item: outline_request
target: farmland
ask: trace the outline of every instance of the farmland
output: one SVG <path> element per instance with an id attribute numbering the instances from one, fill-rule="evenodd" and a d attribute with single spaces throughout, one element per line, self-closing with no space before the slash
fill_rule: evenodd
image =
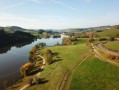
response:
<path id="1" fill-rule="evenodd" d="M 118 76 L 119 72 L 119 68 L 108 63 L 100 60 L 94 57 L 92 57 L 88 59 L 79 66 L 74 73 L 72 77 L 72 81 L 70 86 L 70 90 L 91 90 L 95 88 L 95 90 L 117 90 L 119 89 L 118 85 L 119 87 L 119 78 Z"/>

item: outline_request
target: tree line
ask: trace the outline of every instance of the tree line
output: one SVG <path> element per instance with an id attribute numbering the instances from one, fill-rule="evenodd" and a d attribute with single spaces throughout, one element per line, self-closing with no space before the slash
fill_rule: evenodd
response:
<path id="1" fill-rule="evenodd" d="M 10 46 L 15 45 L 19 43 L 30 42 L 28 41 L 33 41 L 36 37 L 32 35 L 29 33 L 24 32 L 20 31 L 16 31 L 13 33 L 9 33 L 5 31 L 4 30 L 3 28 L 1 31 L 0 29 L 0 43 L 1 41 L 0 47 Z"/>

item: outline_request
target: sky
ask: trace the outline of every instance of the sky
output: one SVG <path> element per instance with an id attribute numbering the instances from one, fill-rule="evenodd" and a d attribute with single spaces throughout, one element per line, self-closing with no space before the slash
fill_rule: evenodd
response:
<path id="1" fill-rule="evenodd" d="M 101 26 L 108 25 L 112 25 L 119 24 L 119 0 L 0 0 L 0 26 L 19 26 L 24 28 L 33 29 L 57 29 L 76 28 L 83 28 Z"/>

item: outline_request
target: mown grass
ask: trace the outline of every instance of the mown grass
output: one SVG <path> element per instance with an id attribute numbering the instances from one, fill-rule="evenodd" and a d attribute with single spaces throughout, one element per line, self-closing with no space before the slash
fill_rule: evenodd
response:
<path id="1" fill-rule="evenodd" d="M 119 72 L 119 68 L 110 64 L 106 62 L 104 62 L 94 57 L 91 58 L 82 63 L 76 70 L 72 77 L 72 81 L 70 86 L 70 90 L 119 90 L 119 76 L 118 78 Z"/>
<path id="2" fill-rule="evenodd" d="M 107 30 L 100 32 L 95 33 L 99 36 L 104 37 L 115 37 L 118 33 L 119 35 L 119 29 L 114 29 L 110 30 Z"/>
<path id="3" fill-rule="evenodd" d="M 119 41 L 115 41 L 113 42 L 109 42 L 104 44 L 105 47 L 109 49 L 119 51 Z"/>
<path id="4" fill-rule="evenodd" d="M 73 72 L 69 71 L 72 66 L 77 65 L 79 61 L 80 61 L 85 57 L 90 54 L 89 49 L 90 48 L 86 46 L 86 43 L 87 39 L 79 39 L 79 40 L 78 44 L 74 45 L 66 46 L 60 46 L 48 47 L 40 51 L 40 52 L 43 56 L 44 54 L 47 49 L 51 49 L 53 51 L 51 52 L 57 53 L 57 54 L 54 59 L 55 60 L 57 61 L 53 63 L 54 64 L 48 65 L 46 66 L 44 70 L 39 77 L 42 78 L 44 78 L 44 82 L 42 84 L 31 86 L 33 87 L 28 88 L 28 90 L 57 90 L 57 89 L 60 85 L 61 81 L 63 77 L 66 73 L 67 71 L 71 73 Z"/>

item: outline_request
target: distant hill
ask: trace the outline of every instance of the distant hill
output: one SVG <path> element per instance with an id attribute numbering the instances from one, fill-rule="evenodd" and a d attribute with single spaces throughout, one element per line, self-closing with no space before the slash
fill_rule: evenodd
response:
<path id="1" fill-rule="evenodd" d="M 26 30 L 26 29 L 16 26 L 11 26 L 7 27 L 4 27 L 5 30 L 10 30 L 19 31 Z"/>
<path id="2" fill-rule="evenodd" d="M 108 29 L 112 29 L 114 27 L 112 26 L 100 26 L 98 27 L 83 28 L 75 28 L 65 29 L 60 32 L 82 32 L 93 31 L 97 31 L 101 30 L 102 31 Z"/>

